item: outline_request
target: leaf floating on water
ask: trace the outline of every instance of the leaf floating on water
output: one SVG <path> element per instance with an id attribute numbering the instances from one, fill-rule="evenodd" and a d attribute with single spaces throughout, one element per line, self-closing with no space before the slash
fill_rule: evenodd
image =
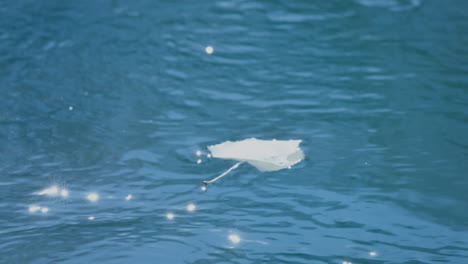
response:
<path id="1" fill-rule="evenodd" d="M 213 158 L 217 158 L 240 161 L 224 173 L 210 181 L 203 181 L 206 185 L 211 183 L 224 176 L 231 171 L 239 166 L 242 162 L 247 162 L 261 171 L 276 171 L 287 168 L 290 168 L 304 159 L 304 154 L 299 146 L 302 140 L 262 140 L 254 138 L 234 142 L 228 141 L 216 145 L 208 146 Z"/>
<path id="2" fill-rule="evenodd" d="M 228 141 L 220 144 L 214 145 L 208 147 L 213 157 L 241 161 L 246 161 L 261 171 L 277 171 L 294 165 L 304 159 L 304 152 L 298 147 L 302 140 L 261 140 L 252 138 L 250 139 L 234 142 Z"/>

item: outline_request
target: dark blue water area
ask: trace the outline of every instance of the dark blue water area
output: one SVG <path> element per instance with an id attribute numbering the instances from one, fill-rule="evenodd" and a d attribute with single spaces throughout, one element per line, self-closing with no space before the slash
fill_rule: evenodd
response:
<path id="1" fill-rule="evenodd" d="M 9 263 L 450 263 L 468 263 L 468 1 L 425 0 L 267 1 L 46 1 L 2 1 L 0 12 L 0 263 Z M 228 169 L 235 161 L 207 157 L 209 145 L 253 137 L 264 139 L 301 139 L 306 159 L 289 169 L 263 173 L 246 163 L 202 192 L 202 183 Z M 209 45 L 215 50 L 210 55 L 204 51 Z"/>

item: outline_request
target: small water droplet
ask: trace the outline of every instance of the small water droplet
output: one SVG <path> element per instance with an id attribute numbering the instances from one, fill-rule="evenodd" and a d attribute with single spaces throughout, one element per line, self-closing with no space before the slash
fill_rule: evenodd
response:
<path id="1" fill-rule="evenodd" d="M 69 106 L 68 108 L 71 112 L 73 110 L 73 106 Z"/>
<path id="2" fill-rule="evenodd" d="M 197 164 L 199 164 L 203 162 L 201 161 L 203 160 L 199 159 L 197 160 Z"/>
<path id="3" fill-rule="evenodd" d="M 125 199 L 126 201 L 127 199 L 127 201 L 132 199 L 133 198 L 132 194 L 130 194 L 126 196 Z"/>

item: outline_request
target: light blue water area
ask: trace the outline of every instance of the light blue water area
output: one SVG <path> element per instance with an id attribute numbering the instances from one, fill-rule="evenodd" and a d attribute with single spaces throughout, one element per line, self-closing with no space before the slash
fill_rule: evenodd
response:
<path id="1" fill-rule="evenodd" d="M 270 1 L 3 1 L 0 10 L 0 263 L 390 263 L 468 263 L 468 93 L 468 1 L 423 0 Z M 236 162 L 206 157 L 208 145 L 252 137 L 264 139 L 301 139 L 306 159 L 290 169 L 263 173 L 246 163 L 202 192 L 202 181 L 217 176 Z M 53 185 L 69 190 L 68 197 L 37 194 Z M 94 203 L 86 197 L 93 192 L 100 197 Z M 212 55 L 205 52 L 207 45 L 214 48 Z"/>

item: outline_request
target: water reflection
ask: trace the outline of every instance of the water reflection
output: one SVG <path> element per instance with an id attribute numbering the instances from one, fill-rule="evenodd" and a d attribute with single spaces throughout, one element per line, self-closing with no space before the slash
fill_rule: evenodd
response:
<path id="1" fill-rule="evenodd" d="M 32 213 L 39 211 L 41 208 L 40 206 L 32 205 L 30 206 L 29 206 L 28 210 L 31 214 Z"/>
<path id="2" fill-rule="evenodd" d="M 97 202 L 95 201 L 99 200 L 99 196 L 98 194 L 93 192 L 94 193 L 90 193 L 87 195 L 87 199 L 92 202 Z"/>
<path id="3" fill-rule="evenodd" d="M 60 191 L 60 195 L 64 198 L 67 198 L 69 195 L 69 191 L 67 189 L 63 189 Z"/>
<path id="4" fill-rule="evenodd" d="M 56 185 L 52 186 L 41 191 L 36 194 L 41 195 L 45 195 L 54 196 L 58 194 L 59 190 L 59 189 Z"/>
<path id="5" fill-rule="evenodd" d="M 208 46 L 205 48 L 205 52 L 210 55 L 211 54 L 214 52 L 214 48 L 212 46 Z"/>
<path id="6" fill-rule="evenodd" d="M 168 220 L 173 220 L 175 216 L 173 213 L 168 213 L 167 212 L 166 217 Z"/>
<path id="7" fill-rule="evenodd" d="M 237 244 L 241 241 L 240 237 L 236 234 L 230 234 L 228 237 L 228 238 L 232 243 Z"/>
<path id="8" fill-rule="evenodd" d="M 47 207 L 43 207 L 35 205 L 30 205 L 32 206 L 29 206 L 28 210 L 30 213 L 34 213 L 39 211 L 43 213 L 47 213 L 49 210 L 49 208 Z"/>
<path id="9" fill-rule="evenodd" d="M 191 203 L 187 205 L 186 210 L 190 212 L 192 212 L 196 210 L 196 205 L 192 203 Z"/>

